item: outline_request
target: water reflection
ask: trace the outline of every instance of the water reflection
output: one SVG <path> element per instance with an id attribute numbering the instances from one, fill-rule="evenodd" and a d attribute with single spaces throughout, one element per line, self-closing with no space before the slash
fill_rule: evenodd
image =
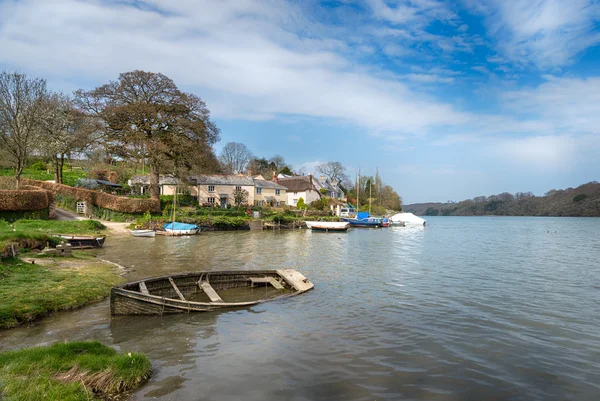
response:
<path id="1" fill-rule="evenodd" d="M 96 339 L 124 350 L 146 352 L 152 360 L 155 372 L 150 382 L 134 395 L 134 399 L 185 400 L 189 399 L 302 400 L 327 399 L 362 400 L 382 399 L 443 400 L 593 400 L 600 391 L 600 310 L 600 267 L 598 262 L 600 219 L 433 218 L 427 227 L 351 231 L 345 234 L 325 234 L 306 231 L 203 233 L 197 237 L 144 239 L 125 237 L 108 241 L 100 256 L 132 268 L 127 277 L 133 279 L 191 270 L 297 268 L 315 284 L 315 290 L 292 299 L 280 300 L 233 311 L 156 317 L 110 317 L 107 301 L 73 313 L 55 314 L 34 327 L 0 332 L 0 343 L 7 348 L 71 339 Z"/>

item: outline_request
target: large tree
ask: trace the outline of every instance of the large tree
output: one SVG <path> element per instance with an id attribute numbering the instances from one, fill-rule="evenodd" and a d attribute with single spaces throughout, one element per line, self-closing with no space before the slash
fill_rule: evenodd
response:
<path id="1" fill-rule="evenodd" d="M 46 92 L 46 83 L 44 79 L 27 77 L 25 74 L 0 72 L 0 145 L 9 156 L 11 163 L 15 170 L 15 177 L 19 184 L 21 175 L 37 139 L 39 131 L 39 115 Z"/>
<path id="2" fill-rule="evenodd" d="M 344 166 L 339 162 L 328 162 L 318 165 L 316 168 L 317 171 L 327 177 L 331 182 L 335 181 L 339 183 L 349 180 L 345 172 L 346 170 Z"/>
<path id="3" fill-rule="evenodd" d="M 70 157 L 72 152 L 81 151 L 89 144 L 92 139 L 91 134 L 94 130 L 94 126 L 90 124 L 86 116 L 74 109 L 72 99 L 68 96 L 61 93 L 52 93 L 47 95 L 43 101 L 39 118 L 40 135 L 38 143 L 40 152 L 49 156 L 53 164 L 55 182 L 63 183 L 63 169 L 65 158 Z"/>
<path id="4" fill-rule="evenodd" d="M 223 147 L 219 158 L 224 170 L 230 173 L 239 173 L 245 171 L 249 163 L 254 157 L 254 156 L 248 147 L 244 143 L 230 142 Z"/>
<path id="5" fill-rule="evenodd" d="M 120 74 L 119 79 L 90 91 L 76 91 L 76 103 L 82 110 L 97 117 L 102 123 L 104 142 L 108 152 L 124 158 L 139 159 L 141 151 L 150 171 L 150 194 L 153 199 L 159 199 L 159 173 L 174 173 L 181 176 L 195 168 L 213 168 L 216 161 L 212 147 L 219 139 L 219 130 L 210 117 L 210 113 L 204 102 L 196 95 L 180 91 L 173 81 L 163 74 L 137 70 Z"/>

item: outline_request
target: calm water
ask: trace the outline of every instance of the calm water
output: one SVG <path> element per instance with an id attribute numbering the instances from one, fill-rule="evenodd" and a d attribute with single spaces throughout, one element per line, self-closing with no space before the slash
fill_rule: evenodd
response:
<path id="1" fill-rule="evenodd" d="M 600 398 L 600 218 L 500 218 L 431 217 L 427 228 L 361 229 L 342 234 L 312 233 L 308 231 L 209 233 L 187 238 L 110 238 L 100 256 L 132 268 L 127 277 L 133 279 L 179 271 L 242 268 L 297 268 L 315 284 L 315 290 L 294 298 L 228 312 L 158 317 L 110 317 L 107 301 L 79 311 L 53 315 L 33 327 L 0 332 L 0 342 L 5 349 L 65 340 L 96 339 L 122 350 L 145 352 L 153 361 L 154 374 L 149 383 L 134 394 L 133 399 L 195 400 L 595 400 Z"/>

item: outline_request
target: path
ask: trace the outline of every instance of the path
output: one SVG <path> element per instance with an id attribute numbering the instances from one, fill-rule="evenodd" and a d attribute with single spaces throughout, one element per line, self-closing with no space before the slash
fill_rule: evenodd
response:
<path id="1" fill-rule="evenodd" d="M 100 222 L 106 226 L 111 232 L 121 234 L 130 232 L 128 230 L 130 223 L 113 222 L 97 219 L 93 219 Z M 86 217 L 79 215 L 67 210 L 56 208 L 56 216 L 57 220 L 89 220 Z"/>

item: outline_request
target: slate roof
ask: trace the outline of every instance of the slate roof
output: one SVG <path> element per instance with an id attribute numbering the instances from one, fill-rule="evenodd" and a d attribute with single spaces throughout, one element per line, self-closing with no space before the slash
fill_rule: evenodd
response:
<path id="1" fill-rule="evenodd" d="M 254 182 L 256 187 L 260 188 L 264 188 L 288 190 L 286 189 L 288 188 L 284 186 L 272 181 L 261 180 L 255 179 Z"/>
<path id="2" fill-rule="evenodd" d="M 191 177 L 190 180 L 197 185 L 219 185 L 242 186 L 255 186 L 254 180 L 250 177 L 237 175 L 200 175 Z"/>
<path id="3" fill-rule="evenodd" d="M 288 191 L 295 191 L 316 190 L 316 189 L 310 179 L 310 176 L 294 176 L 296 177 L 284 178 L 279 178 L 279 184 L 287 188 Z"/>
<path id="4" fill-rule="evenodd" d="M 131 185 L 150 185 L 150 180 L 149 175 L 135 175 L 130 178 Z M 179 180 L 172 175 L 159 175 L 159 185 L 179 185 Z"/>

